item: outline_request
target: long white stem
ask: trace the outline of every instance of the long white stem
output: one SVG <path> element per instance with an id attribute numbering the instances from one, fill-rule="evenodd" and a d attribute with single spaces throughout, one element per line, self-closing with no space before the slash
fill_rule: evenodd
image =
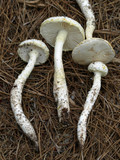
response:
<path id="1" fill-rule="evenodd" d="M 64 70 L 63 66 L 62 57 L 62 52 L 63 46 L 65 42 L 67 35 L 67 31 L 63 30 L 61 30 L 61 32 L 60 30 L 56 39 L 55 47 L 54 60 L 54 72 L 55 70 L 54 77 L 54 83 L 53 92 L 56 102 L 58 102 L 57 108 L 59 120 L 61 123 L 61 120 L 65 120 L 63 119 L 67 117 L 63 117 L 66 116 L 67 113 L 68 115 L 70 110 L 69 103 L 68 91 L 66 83 Z"/>
<path id="2" fill-rule="evenodd" d="M 30 58 L 28 63 L 24 70 L 22 72 L 15 81 L 13 87 L 11 91 L 11 100 L 10 98 L 11 102 L 11 106 L 16 120 L 19 125 L 25 134 L 33 141 L 34 141 L 36 146 L 38 146 L 37 137 L 34 129 L 30 122 L 24 114 L 22 107 L 22 92 L 24 85 L 26 81 L 33 69 L 37 58 L 38 56 L 38 52 L 36 51 L 31 51 L 29 54 Z"/>
<path id="3" fill-rule="evenodd" d="M 92 38 L 93 33 L 95 28 L 95 17 L 91 6 L 89 2 L 89 0 L 76 0 L 81 9 L 83 13 L 86 18 L 87 22 L 86 23 L 86 39 Z"/>
<path id="4" fill-rule="evenodd" d="M 94 78 L 93 85 L 87 96 L 86 101 L 84 105 L 84 110 L 83 110 L 79 119 L 77 129 L 77 133 L 78 139 L 81 145 L 81 146 L 85 146 L 84 145 L 86 138 L 86 125 L 88 117 L 97 98 L 101 87 L 101 73 L 99 72 L 95 72 L 94 74 Z"/>

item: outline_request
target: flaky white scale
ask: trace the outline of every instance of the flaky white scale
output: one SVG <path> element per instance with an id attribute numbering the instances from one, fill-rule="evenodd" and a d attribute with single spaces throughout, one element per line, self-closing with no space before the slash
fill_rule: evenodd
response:
<path id="1" fill-rule="evenodd" d="M 67 118 L 63 116 L 66 115 L 66 112 L 68 115 L 70 111 L 69 102 L 69 98 L 68 91 L 66 83 L 65 75 L 63 66 L 62 57 L 62 51 L 69 51 L 73 49 L 77 44 L 83 40 L 84 40 L 84 30 L 80 24 L 74 20 L 70 18 L 61 16 L 63 17 L 53 17 L 49 18 L 42 23 L 40 28 L 40 32 L 42 36 L 46 39 L 47 43 L 54 47 L 55 45 L 54 56 L 54 81 L 53 92 L 55 99 L 58 104 L 57 103 L 57 108 L 59 120 L 61 123 L 62 118 Z"/>
<path id="2" fill-rule="evenodd" d="M 25 134 L 35 143 L 36 147 L 38 147 L 37 135 L 36 134 L 34 129 L 32 125 L 25 115 L 22 108 L 22 91 L 25 83 L 27 79 L 32 71 L 34 67 L 34 65 L 36 65 L 44 63 L 47 61 L 49 55 L 49 51 L 47 47 L 43 42 L 39 40 L 31 39 L 32 40 L 27 40 L 22 42 L 19 46 L 18 51 L 19 56 L 25 61 L 29 63 L 27 65 L 15 81 L 11 90 L 10 98 L 11 106 L 13 112 L 16 120 L 19 125 Z M 41 59 L 39 58 L 42 57 Z"/>
<path id="3" fill-rule="evenodd" d="M 86 24 L 86 39 L 92 38 L 93 33 L 95 28 L 95 17 L 91 6 L 89 2 L 89 0 L 76 0 L 82 11 L 87 21 Z"/>

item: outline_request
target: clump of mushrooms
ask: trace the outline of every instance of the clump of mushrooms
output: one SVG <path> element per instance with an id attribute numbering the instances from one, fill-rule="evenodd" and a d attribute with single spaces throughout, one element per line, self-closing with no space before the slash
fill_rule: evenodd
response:
<path id="1" fill-rule="evenodd" d="M 81 8 L 81 9 L 85 16 L 87 20 L 86 33 L 86 40 L 83 41 L 75 47 L 72 53 L 72 57 L 75 63 L 77 63 L 83 65 L 88 65 L 89 63 L 88 69 L 89 71 L 94 73 L 93 85 L 91 89 L 88 93 L 85 104 L 84 105 L 84 109 L 82 112 L 78 122 L 77 131 L 78 140 L 79 140 L 81 146 L 83 147 L 86 139 L 86 131 L 87 119 L 98 96 L 101 86 L 101 77 L 103 77 L 107 75 L 108 71 L 108 69 L 106 65 L 104 64 L 108 63 L 114 59 L 115 53 L 112 47 L 109 42 L 103 39 L 99 38 L 92 38 L 92 35 L 95 28 L 95 18 L 90 4 L 88 0 L 76 0 Z"/>
<path id="2" fill-rule="evenodd" d="M 47 47 L 42 41 L 33 39 L 29 39 L 31 40 L 26 40 L 21 43 L 20 44 L 18 50 L 18 54 L 23 61 L 28 62 L 27 66 L 24 69 L 15 81 L 11 90 L 10 100 L 12 109 L 13 112 L 16 120 L 18 124 L 26 135 L 34 142 L 37 148 L 38 148 L 38 145 L 37 136 L 34 129 L 32 125 L 25 115 L 22 109 L 22 93 L 24 85 L 26 81 L 33 69 L 35 65 L 39 65 L 45 63 L 47 60 L 49 56 L 49 51 Z"/>
<path id="3" fill-rule="evenodd" d="M 62 51 L 68 51 L 73 50 L 74 47 L 80 42 L 84 40 L 84 30 L 80 24 L 74 20 L 70 18 L 61 16 L 62 17 L 52 17 L 47 19 L 41 24 L 40 31 L 41 34 L 51 46 L 55 47 L 54 54 L 54 81 L 53 92 L 55 99 L 56 102 L 58 102 L 57 107 L 58 115 L 60 123 L 62 121 L 64 122 L 67 117 L 68 117 L 70 110 L 69 104 L 69 100 L 68 91 L 66 83 L 65 76 L 62 59 Z"/>

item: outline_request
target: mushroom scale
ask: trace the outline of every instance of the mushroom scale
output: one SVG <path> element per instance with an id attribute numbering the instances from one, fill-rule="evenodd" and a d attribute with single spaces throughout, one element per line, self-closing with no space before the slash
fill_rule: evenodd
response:
<path id="1" fill-rule="evenodd" d="M 11 107 L 14 114 L 16 120 L 18 124 L 26 135 L 34 142 L 36 147 L 38 148 L 38 145 L 37 136 L 34 129 L 32 125 L 25 115 L 24 114 L 22 107 L 22 93 L 24 85 L 26 81 L 33 69 L 35 65 L 41 64 L 46 62 L 48 58 L 49 54 L 49 51 L 47 47 L 43 42 L 39 40 L 31 39 L 32 40 L 27 40 L 23 42 L 19 45 L 18 52 L 18 54 L 21 56 L 24 61 L 28 61 L 28 63 L 27 65 L 15 81 L 11 90 L 10 97 Z M 42 55 L 42 59 L 40 60 L 41 55 Z M 41 51 L 42 49 L 42 53 Z"/>
<path id="2" fill-rule="evenodd" d="M 41 24 L 40 31 L 41 34 L 51 46 L 55 47 L 54 50 L 54 81 L 53 92 L 55 100 L 58 104 L 57 105 L 57 109 L 58 113 L 59 121 L 65 122 L 67 117 L 69 116 L 70 109 L 69 104 L 69 98 L 68 91 L 66 83 L 65 75 L 64 70 L 62 59 L 62 51 L 69 51 L 71 50 L 78 44 L 82 41 L 84 40 L 84 30 L 80 24 L 74 20 L 70 18 L 61 16 L 63 17 L 52 17 L 47 19 Z"/>

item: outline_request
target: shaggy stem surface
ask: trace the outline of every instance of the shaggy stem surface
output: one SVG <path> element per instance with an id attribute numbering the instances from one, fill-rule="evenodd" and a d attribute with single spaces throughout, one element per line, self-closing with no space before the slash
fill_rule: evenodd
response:
<path id="1" fill-rule="evenodd" d="M 19 125 L 25 134 L 35 143 L 36 147 L 38 146 L 37 137 L 34 129 L 30 122 L 25 115 L 22 108 L 22 93 L 24 85 L 26 81 L 33 69 L 37 58 L 38 56 L 38 52 L 34 51 L 31 51 L 29 54 L 30 58 L 28 63 L 27 65 L 22 72 L 15 81 L 13 87 L 11 91 L 11 106 L 16 120 Z"/>
<path id="2" fill-rule="evenodd" d="M 101 73 L 99 72 L 95 72 L 94 74 L 94 78 L 93 85 L 87 96 L 86 101 L 84 105 L 84 110 L 83 110 L 78 122 L 77 131 L 77 133 L 78 139 L 82 147 L 83 147 L 86 139 L 86 134 L 87 120 L 90 113 L 97 98 L 101 87 Z"/>
<path id="3" fill-rule="evenodd" d="M 95 18 L 90 2 L 89 4 L 89 0 L 76 0 L 82 11 L 87 21 L 86 24 L 86 39 L 92 38 L 93 33 L 95 28 Z"/>
<path id="4" fill-rule="evenodd" d="M 56 38 L 55 48 L 54 59 L 54 83 L 53 92 L 55 99 L 55 100 L 58 104 L 57 103 L 57 108 L 59 120 L 61 122 L 62 119 L 64 122 L 64 117 L 65 119 L 67 114 L 68 115 L 70 110 L 69 103 L 68 91 L 66 83 L 65 75 L 63 66 L 62 57 L 63 46 L 65 42 L 67 35 L 67 31 L 63 30 L 60 30 Z"/>

